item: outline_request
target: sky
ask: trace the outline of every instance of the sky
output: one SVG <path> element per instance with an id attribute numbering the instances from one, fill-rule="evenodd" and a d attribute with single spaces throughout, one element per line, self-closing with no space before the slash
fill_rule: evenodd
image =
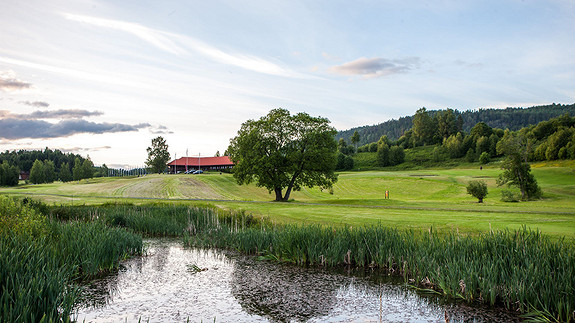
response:
<path id="1" fill-rule="evenodd" d="M 41 149 L 47 147 L 90 157 L 96 165 L 106 164 L 110 167 L 132 167 L 144 165 L 152 139 L 160 135 L 166 139 L 172 157 L 209 156 L 224 152 L 244 121 L 261 118 L 274 107 L 326 117 L 337 130 L 375 124 L 413 114 L 420 108 L 465 110 L 483 108 L 525 107 L 554 103 L 575 103 L 575 0 L 388 1 L 242 0 L 227 1 L 181 0 L 146 1 L 142 0 L 1 0 L 0 5 L 0 150 Z"/>

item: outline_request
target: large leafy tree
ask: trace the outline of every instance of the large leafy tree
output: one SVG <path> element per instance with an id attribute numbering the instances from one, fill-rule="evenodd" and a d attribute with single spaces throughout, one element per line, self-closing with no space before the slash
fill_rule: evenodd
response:
<path id="1" fill-rule="evenodd" d="M 82 178 L 88 179 L 94 177 L 94 172 L 93 168 L 94 166 L 92 161 L 91 161 L 89 157 L 83 161 L 82 164 L 81 168 Z"/>
<path id="2" fill-rule="evenodd" d="M 151 169 L 152 173 L 162 173 L 165 169 L 170 157 L 168 150 L 168 146 L 165 139 L 160 136 L 152 139 L 152 146 L 147 148 L 148 156 L 146 163 Z"/>
<path id="3" fill-rule="evenodd" d="M 303 186 L 329 188 L 337 181 L 337 176 L 334 172 L 337 161 L 337 144 L 334 138 L 336 130 L 330 126 L 328 118 L 312 117 L 305 113 L 299 113 L 292 116 L 286 109 L 274 109 L 258 120 L 249 120 L 243 123 L 236 137 L 232 138 L 228 150 L 231 160 L 236 164 L 234 168 L 234 176 L 240 185 L 255 182 L 257 186 L 264 187 L 275 194 L 275 201 L 288 201 L 292 190 L 300 190 Z"/>
<path id="4" fill-rule="evenodd" d="M 467 193 L 473 196 L 478 199 L 478 203 L 483 203 L 483 200 L 488 193 L 487 184 L 483 181 L 478 180 L 474 180 L 469 182 L 467 188 L 466 186 L 467 192 Z"/>
<path id="5" fill-rule="evenodd" d="M 542 194 L 541 190 L 536 180 L 531 172 L 530 166 L 527 162 L 527 158 L 530 148 L 529 141 L 523 133 L 519 132 L 510 132 L 506 130 L 505 134 L 501 140 L 497 143 L 497 152 L 506 155 L 502 165 L 503 173 L 500 174 L 497 181 L 498 185 L 505 185 L 518 187 L 521 193 L 522 200 L 526 200 L 540 197 Z"/>
<path id="6" fill-rule="evenodd" d="M 73 179 L 74 181 L 78 181 L 82 179 L 83 179 L 83 173 L 82 162 L 80 158 L 76 158 L 74 164 L 72 171 Z"/>
<path id="7" fill-rule="evenodd" d="M 44 174 L 43 179 L 44 177 L 44 183 L 50 183 L 54 182 L 57 178 L 54 162 L 50 160 L 44 160 L 43 164 L 43 170 Z"/>

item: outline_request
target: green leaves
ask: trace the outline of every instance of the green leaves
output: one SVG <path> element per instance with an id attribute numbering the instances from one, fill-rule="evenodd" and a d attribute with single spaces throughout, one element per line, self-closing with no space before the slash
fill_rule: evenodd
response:
<path id="1" fill-rule="evenodd" d="M 497 145 L 497 149 L 498 153 L 504 153 L 506 157 L 502 165 L 503 173 L 500 174 L 497 180 L 498 185 L 503 185 L 514 186 L 520 189 L 523 200 L 538 198 L 542 195 L 541 189 L 539 187 L 536 180 L 532 174 L 529 164 L 526 162 L 528 151 L 528 140 L 522 133 L 514 133 L 506 131 L 504 136 Z"/>
<path id="2" fill-rule="evenodd" d="M 170 158 L 170 155 L 168 151 L 168 146 L 165 139 L 160 136 L 152 139 L 152 146 L 147 148 L 148 156 L 146 163 L 152 170 L 153 173 L 160 173 L 164 171 L 166 167 L 166 165 Z"/>
<path id="3" fill-rule="evenodd" d="M 336 164 L 336 151 L 337 145 L 334 138 L 336 132 L 334 128 L 329 125 L 329 119 L 318 117 L 312 117 L 305 113 L 299 113 L 292 116 L 286 109 L 273 109 L 265 116 L 256 121 L 248 120 L 243 124 L 236 137 L 232 138 L 228 150 L 231 159 L 236 165 L 234 169 L 234 176 L 240 185 L 255 182 L 259 186 L 275 192 L 277 201 L 287 201 L 292 190 L 298 190 L 304 186 L 312 187 L 318 185 L 328 189 L 338 179 L 334 172 Z M 282 196 L 284 188 L 287 192 Z"/>
<path id="4" fill-rule="evenodd" d="M 488 193 L 487 186 L 485 182 L 483 181 L 477 180 L 473 180 L 468 183 L 467 187 L 467 193 L 477 198 L 479 203 L 483 203 L 483 200 Z"/>

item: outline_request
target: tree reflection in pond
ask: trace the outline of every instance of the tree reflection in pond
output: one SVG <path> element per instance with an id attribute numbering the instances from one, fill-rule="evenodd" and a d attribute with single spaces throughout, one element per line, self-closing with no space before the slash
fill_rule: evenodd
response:
<path id="1" fill-rule="evenodd" d="M 336 322 L 368 322 L 445 321 L 445 315 L 453 322 L 509 322 L 517 319 L 500 311 L 462 304 L 450 303 L 439 297 L 419 295 L 409 290 L 401 283 L 391 283 L 387 278 L 380 282 L 381 275 L 363 275 L 359 272 L 352 273 L 329 271 L 316 268 L 306 268 L 257 260 L 256 258 L 212 250 L 184 249 L 179 241 L 153 239 L 148 241 L 149 251 L 147 256 L 130 259 L 122 264 L 123 268 L 117 273 L 91 282 L 86 289 L 85 302 L 79 305 L 74 319 L 80 322 L 130 322 L 139 320 L 153 322 L 198 322 L 202 321 L 251 322 L 281 321 Z M 189 271 L 195 265 L 203 271 Z"/>
<path id="2" fill-rule="evenodd" d="M 255 262 L 244 259 L 237 259 L 234 268 L 231 284 L 232 293 L 237 300 L 248 313 L 264 316 L 272 320 L 285 321 L 295 320 L 304 321 L 314 317 L 327 315 L 336 301 L 337 288 L 341 285 L 341 277 L 307 269 L 305 270 L 297 267 L 274 264 L 267 262 Z"/>

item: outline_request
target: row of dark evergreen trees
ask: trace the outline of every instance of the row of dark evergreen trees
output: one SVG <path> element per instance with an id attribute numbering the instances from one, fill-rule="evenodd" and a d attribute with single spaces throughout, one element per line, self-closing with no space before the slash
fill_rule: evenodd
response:
<path id="1" fill-rule="evenodd" d="M 10 164 L 6 161 L 3 161 L 0 165 L 0 186 L 14 186 L 18 184 L 20 171 L 18 167 Z"/>
<path id="2" fill-rule="evenodd" d="M 54 150 L 47 148 L 43 150 L 17 150 L 1 152 L 0 155 L 0 162 L 6 161 L 11 165 L 17 166 L 20 171 L 30 172 L 35 161 L 38 160 L 43 161 L 48 160 L 53 162 L 56 171 L 59 172 L 63 163 L 68 163 L 68 165 L 74 165 L 77 158 L 83 163 L 86 158 L 78 154 L 64 153 L 58 149 Z"/>

